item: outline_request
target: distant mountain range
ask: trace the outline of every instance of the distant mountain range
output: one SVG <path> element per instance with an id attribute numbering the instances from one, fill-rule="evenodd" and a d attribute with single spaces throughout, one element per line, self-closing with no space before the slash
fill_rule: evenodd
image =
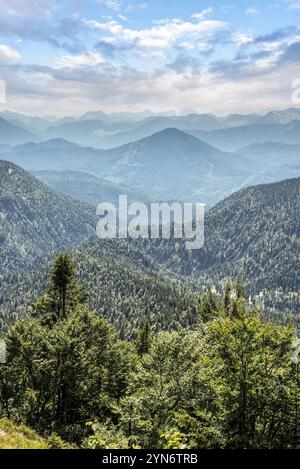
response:
<path id="1" fill-rule="evenodd" d="M 242 146 L 260 141 L 265 132 L 264 125 L 285 125 L 300 118 L 300 110 L 292 108 L 284 111 L 270 112 L 264 116 L 252 115 L 231 115 L 222 119 L 209 114 L 193 114 L 186 116 L 167 116 L 151 117 L 141 121 L 130 121 L 119 123 L 106 123 L 98 119 L 91 119 L 94 115 L 85 116 L 83 120 L 62 124 L 56 124 L 48 128 L 43 137 L 48 138 L 63 138 L 84 145 L 107 149 L 137 141 L 168 128 L 175 128 L 182 131 L 195 132 L 195 136 L 225 151 L 235 151 Z M 272 136 L 276 134 L 278 127 L 272 129 L 268 127 L 267 131 L 270 136 L 267 140 L 273 140 Z M 218 132 L 223 129 L 228 131 L 224 137 Z M 211 132 L 215 131 L 212 136 L 204 134 L 196 132 Z M 247 131 L 240 127 L 251 127 Z M 230 128 L 240 128 L 235 132 Z M 241 143 L 237 139 L 237 135 L 240 135 Z"/>
<path id="2" fill-rule="evenodd" d="M 111 135 L 113 139 L 114 134 L 124 131 L 129 131 L 137 125 L 130 122 L 122 123 L 109 123 L 94 119 L 93 120 L 83 119 L 84 120 L 61 123 L 56 123 L 50 126 L 40 135 L 43 140 L 62 138 L 84 146 L 91 146 L 104 148 L 107 146 L 102 142 L 105 142 L 106 137 Z"/>
<path id="3" fill-rule="evenodd" d="M 83 148 L 61 139 L 57 139 L 36 144 L 31 143 L 16 147 L 10 152 L 3 154 L 3 158 L 21 166 L 30 171 L 78 171 L 87 173 L 114 183 L 128 186 L 133 190 L 145 195 L 150 199 L 192 201 L 199 201 L 212 205 L 245 184 L 248 178 L 252 176 L 252 172 L 247 169 L 247 159 L 242 156 L 222 152 L 211 146 L 187 134 L 176 129 L 166 129 L 143 140 L 110 150 L 97 150 L 87 147 Z M 90 189 L 88 183 L 84 189 L 81 183 L 81 191 L 77 191 L 78 195 L 82 194 L 82 200 L 88 200 Z"/>
<path id="4" fill-rule="evenodd" d="M 0 117 L 4 119 L 10 123 L 16 126 L 21 127 L 26 130 L 32 133 L 37 133 L 44 132 L 56 119 L 44 117 L 36 117 L 9 111 L 0 111 Z"/>
<path id="5" fill-rule="evenodd" d="M 140 140 L 147 137 L 151 136 L 152 134 L 160 132 L 169 128 L 175 128 L 182 131 L 195 130 L 209 131 L 223 128 L 225 126 L 216 117 L 208 115 L 192 115 L 184 117 L 154 117 L 149 119 L 132 129 L 124 132 L 115 133 L 111 135 L 104 136 L 98 144 L 103 148 L 110 148 L 119 146 Z"/>
<path id="6" fill-rule="evenodd" d="M 106 149 L 112 148 L 137 141 L 168 128 L 176 128 L 183 131 L 200 132 L 218 132 L 211 135 L 196 135 L 197 137 L 226 151 L 235 151 L 242 146 L 257 142 L 263 141 L 259 135 L 264 134 L 265 130 L 259 131 L 255 126 L 286 125 L 300 119 L 300 110 L 296 108 L 291 108 L 281 111 L 273 111 L 263 115 L 252 114 L 246 115 L 232 114 L 223 118 L 208 114 L 199 114 L 195 113 L 177 116 L 172 111 L 155 115 L 151 112 L 106 114 L 100 111 L 96 112 L 89 112 L 79 117 L 67 117 L 63 118 L 47 117 L 34 117 L 6 111 L 0 113 L 0 117 L 11 124 L 30 133 L 23 135 L 22 142 L 12 142 L 12 144 L 61 138 L 71 141 L 80 145 Z M 238 141 L 235 132 L 230 132 L 223 136 L 218 134 L 219 130 L 240 127 L 254 127 L 247 132 L 241 129 L 241 136 L 242 142 Z M 268 134 L 268 140 L 273 140 L 272 135 L 277 132 L 275 127 L 272 132 L 269 127 Z M 282 143 L 298 143 L 298 141 L 289 141 L 278 139 Z M 0 135 L 4 123 L 0 121 Z M 256 132 L 258 138 L 254 141 Z"/>
<path id="7" fill-rule="evenodd" d="M 44 289 L 50 260 L 58 251 L 69 249 L 73 254 L 81 277 L 91 292 L 90 307 L 110 320 L 118 329 L 122 337 L 131 338 L 147 316 L 155 331 L 194 324 L 200 293 L 211 287 L 224 288 L 226 282 L 241 277 L 252 296 L 251 301 L 281 320 L 294 319 L 300 312 L 299 284 L 300 216 L 300 109 L 270 112 L 264 116 L 234 114 L 221 118 L 208 114 L 191 114 L 184 116 L 137 113 L 106 115 L 100 111 L 88 113 L 81 117 L 51 118 L 32 117 L 6 111 L 0 115 L 0 322 L 12 321 L 31 309 L 27 306 Z M 117 204 L 119 194 L 128 194 L 129 202 L 159 200 L 207 203 L 204 247 L 197 251 L 186 251 L 182 241 L 170 240 L 101 241 L 95 237 L 95 205 L 103 201 Z"/>
<path id="8" fill-rule="evenodd" d="M 197 198 L 198 191 L 206 195 L 206 188 L 209 183 L 205 176 L 209 175 L 210 181 L 216 177 L 216 182 L 211 203 L 222 198 L 227 193 L 225 189 L 218 193 L 219 187 L 229 178 L 231 188 L 232 182 L 229 173 L 230 169 L 239 158 L 235 154 L 230 157 L 190 136 L 175 129 L 169 129 L 141 141 L 111 150 L 103 151 L 88 147 L 81 147 L 73 143 L 60 139 L 39 143 L 30 143 L 18 146 L 9 152 L 2 154 L 3 158 L 21 166 L 28 171 L 73 171 L 84 172 L 99 178 L 106 179 L 115 184 L 114 193 L 118 184 L 130 186 L 132 191 L 137 192 L 143 202 L 146 193 L 149 198 L 156 199 L 163 197 L 167 199 L 178 199 L 182 197 Z M 90 197 L 92 191 L 97 198 L 99 192 L 95 187 L 96 180 L 87 180 L 84 187 L 81 179 L 80 188 L 75 184 L 71 190 L 69 177 L 67 184 L 57 182 L 58 174 L 51 178 L 48 173 L 48 180 L 44 179 L 50 186 L 79 197 L 84 201 L 89 201 L 93 203 Z M 197 177 L 190 171 L 194 161 L 200 171 Z M 237 183 L 237 187 L 244 179 L 239 177 Z M 177 191 L 182 184 L 181 193 Z M 217 181 L 221 176 L 223 181 Z M 126 192 L 130 196 L 128 188 Z"/>
<path id="9" fill-rule="evenodd" d="M 261 175 L 260 182 L 272 182 L 281 180 L 282 178 L 286 179 L 298 177 L 300 173 L 300 145 L 295 145 L 272 142 L 267 142 L 265 143 L 258 143 L 250 145 L 239 150 L 239 154 L 244 155 L 248 160 L 252 162 L 258 173 Z M 258 176 L 256 180 L 260 179 Z"/>
<path id="10" fill-rule="evenodd" d="M 25 129 L 16 125 L 10 123 L 4 119 L 0 117 L 0 145 L 7 145 L 11 146 L 15 145 L 22 144 L 29 141 L 38 141 L 39 137 Z"/>
<path id="11" fill-rule="evenodd" d="M 299 146 L 272 142 L 257 143 L 240 148 L 239 154 L 224 152 L 184 132 L 174 129 L 166 129 L 142 140 L 109 150 L 100 150 L 90 147 L 82 147 L 62 139 L 56 139 L 39 143 L 29 143 L 17 146 L 9 151 L 2 152 L 2 158 L 19 165 L 29 171 L 53 171 L 57 174 L 44 174 L 44 181 L 54 188 L 87 202 L 94 204 L 99 195 L 118 193 L 117 185 L 126 186 L 129 198 L 138 196 L 142 199 L 196 201 L 205 203 L 211 206 L 242 187 L 299 176 L 300 157 Z M 76 183 L 76 171 L 109 181 L 114 186 L 107 192 L 108 186 L 100 188 L 99 181 L 78 175 Z M 299 120 L 283 126 L 287 132 L 293 132 L 295 136 Z M 239 128 L 237 127 L 216 132 L 233 132 L 240 139 Z M 58 173 L 66 171 L 72 172 L 72 177 L 64 175 Z M 251 126 L 241 128 L 251 130 Z M 130 190 L 136 192 L 130 195 Z M 204 135 L 211 135 L 210 131 Z"/>
<path id="12" fill-rule="evenodd" d="M 88 147 L 86 148 L 81 147 L 74 143 L 69 142 L 63 139 L 53 139 L 53 140 L 37 143 L 26 143 L 26 144 L 14 147 L 11 151 L 2 154 L 2 158 L 8 161 L 10 161 L 20 166 L 28 171 L 38 171 L 47 170 L 51 171 L 78 170 L 87 165 L 87 163 L 94 155 L 96 158 L 99 153 L 96 149 Z"/>
<path id="13" fill-rule="evenodd" d="M 263 116 L 258 116 L 256 123 L 257 124 L 287 124 L 293 121 L 294 120 L 300 120 L 300 109 L 296 108 L 291 108 L 281 111 L 272 111 Z"/>
<path id="14" fill-rule="evenodd" d="M 138 191 L 144 192 L 157 199 L 166 200 L 195 201 L 201 201 L 210 205 L 221 199 L 231 191 L 243 184 L 250 174 L 246 168 L 245 158 L 240 156 L 223 152 L 187 134 L 176 129 L 167 129 L 140 141 L 102 152 L 98 157 L 92 157 L 84 169 L 100 177 L 128 185 Z"/>
<path id="15" fill-rule="evenodd" d="M 246 125 L 207 132 L 201 131 L 189 131 L 190 134 L 222 150 L 223 151 L 236 152 L 245 146 L 257 143 L 274 142 L 290 144 L 300 144 L 300 120 L 294 120 L 287 124 L 264 124 Z"/>
<path id="16" fill-rule="evenodd" d="M 36 171 L 31 173 L 45 184 L 46 184 L 55 190 L 66 194 L 75 199 L 80 200 L 96 207 L 99 203 L 106 202 L 112 203 L 117 206 L 118 206 L 120 195 L 127 195 L 129 204 L 136 202 L 144 202 L 146 205 L 150 203 L 149 199 L 143 194 L 121 184 L 115 184 L 106 180 L 98 178 L 87 173 L 83 173 L 78 171 Z"/>

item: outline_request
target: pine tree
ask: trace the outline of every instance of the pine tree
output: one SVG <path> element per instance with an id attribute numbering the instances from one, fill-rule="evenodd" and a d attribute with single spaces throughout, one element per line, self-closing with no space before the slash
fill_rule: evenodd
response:
<path id="1" fill-rule="evenodd" d="M 148 353 L 149 353 L 152 343 L 152 334 L 150 326 L 147 320 L 145 322 L 142 328 L 139 333 L 137 340 L 136 347 L 137 352 L 139 356 L 142 356 Z"/>
<path id="2" fill-rule="evenodd" d="M 204 322 L 208 322 L 213 319 L 217 315 L 218 309 L 218 305 L 217 296 L 215 292 L 211 290 L 203 297 L 201 304 L 199 308 L 199 315 L 202 321 Z"/>
<path id="3" fill-rule="evenodd" d="M 232 288 L 230 284 L 227 284 L 225 289 L 224 296 L 224 310 L 226 315 L 228 315 L 229 314 L 231 298 L 230 296 L 231 294 L 231 290 Z"/>
<path id="4" fill-rule="evenodd" d="M 65 319 L 70 311 L 74 310 L 77 305 L 82 304 L 86 301 L 88 296 L 85 292 L 83 287 L 76 278 L 75 267 L 69 254 L 67 253 L 61 253 L 54 262 L 49 284 L 46 294 L 38 302 L 33 305 L 34 315 L 40 317 L 44 323 L 54 323 L 62 319 Z"/>

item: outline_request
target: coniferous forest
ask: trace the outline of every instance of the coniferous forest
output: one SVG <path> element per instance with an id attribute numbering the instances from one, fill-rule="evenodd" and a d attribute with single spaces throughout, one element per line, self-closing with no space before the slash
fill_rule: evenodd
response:
<path id="1" fill-rule="evenodd" d="M 299 370 L 295 328 L 291 326 L 283 326 L 262 320 L 260 311 L 246 304 L 244 286 L 240 283 L 227 285 L 223 295 L 210 291 L 198 305 L 194 324 L 188 327 L 153 334 L 146 320 L 133 340 L 122 340 L 106 320 L 90 311 L 86 305 L 88 294 L 84 285 L 79 282 L 75 266 L 69 254 L 63 253 L 54 260 L 46 291 L 32 306 L 31 316 L 12 325 L 7 332 L 7 363 L 1 366 L 1 406 L 2 426 L 8 419 L 32 427 L 43 439 L 44 447 L 104 449 L 113 448 L 209 449 L 228 448 L 298 448 L 300 444 L 299 389 Z"/>

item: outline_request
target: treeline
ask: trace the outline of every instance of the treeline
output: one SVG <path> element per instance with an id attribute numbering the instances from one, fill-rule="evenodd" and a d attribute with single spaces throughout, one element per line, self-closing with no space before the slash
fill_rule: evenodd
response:
<path id="1" fill-rule="evenodd" d="M 62 254 L 55 261 L 45 295 L 34 304 L 32 316 L 11 326 L 6 336 L 7 362 L 0 367 L 1 415 L 15 422 L 29 425 L 45 436 L 49 435 L 59 448 L 61 438 L 70 444 L 86 448 L 300 448 L 300 420 L 299 395 L 300 387 L 294 329 L 263 322 L 258 311 L 245 305 L 243 286 L 239 284 L 232 286 L 228 285 L 222 298 L 212 291 L 204 297 L 197 311 L 198 319 L 190 328 L 153 334 L 147 320 L 133 341 L 120 340 L 110 325 L 101 317 L 89 311 L 85 305 L 87 297 L 84 287 L 77 281 L 75 267 L 67 254 Z"/>
<path id="2" fill-rule="evenodd" d="M 180 278 L 175 277 L 169 272 L 159 272 L 159 266 L 139 249 L 125 240 L 101 241 L 97 238 L 83 245 L 72 253 L 76 265 L 79 279 L 86 287 L 89 294 L 87 305 L 91 311 L 101 315 L 110 322 L 118 333 L 120 338 L 129 339 L 135 338 L 146 317 L 154 333 L 164 330 L 172 330 L 190 326 L 195 322 L 197 310 L 201 295 L 183 284 Z M 12 272 L 0 277 L 0 330 L 5 330 L 8 325 L 28 315 L 32 311 L 31 304 L 40 296 L 47 286 L 47 279 L 51 270 L 50 259 L 45 258 L 44 262 L 28 271 Z"/>

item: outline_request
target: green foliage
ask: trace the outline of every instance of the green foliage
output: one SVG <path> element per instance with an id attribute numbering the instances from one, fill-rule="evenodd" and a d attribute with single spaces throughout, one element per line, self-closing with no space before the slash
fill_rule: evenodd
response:
<path id="1" fill-rule="evenodd" d="M 47 295 L 41 298 L 40 301 L 33 305 L 35 315 L 41 317 L 42 322 L 54 323 L 64 318 L 80 304 L 82 304 L 87 300 L 87 296 L 84 292 L 84 290 L 77 280 L 75 274 L 75 266 L 68 253 L 62 253 L 57 258 L 54 263 L 50 278 L 50 283 L 47 291 Z"/>
<path id="2" fill-rule="evenodd" d="M 55 433 L 53 431 L 50 436 L 47 437 L 47 443 L 49 448 L 52 449 L 65 449 L 70 447 Z"/>
<path id="3" fill-rule="evenodd" d="M 79 290 L 74 277 L 73 266 L 66 255 L 61 255 L 55 262 L 50 284 L 51 300 L 47 302 L 47 311 L 55 321 L 45 321 L 43 315 L 40 320 L 33 318 L 18 322 L 10 329 L 6 337 L 7 349 L 7 363 L 1 371 L 3 403 L 7 414 L 39 429 L 58 430 L 67 435 L 69 427 L 85 419 L 96 418 L 113 417 L 116 411 L 115 406 L 127 389 L 129 372 L 134 364 L 133 350 L 130 344 L 120 341 L 105 320 L 89 312 L 81 303 L 81 297 L 77 295 Z M 65 310 L 63 304 L 64 288 L 65 290 Z M 56 308 L 59 303 L 60 309 Z"/>
<path id="4" fill-rule="evenodd" d="M 89 293 L 87 304 L 90 310 L 102 316 L 110 322 L 118 332 L 120 337 L 124 339 L 136 338 L 145 321 L 149 323 L 154 334 L 162 330 L 178 329 L 194 324 L 197 317 L 197 309 L 200 299 L 200 295 L 184 285 L 176 276 L 170 277 L 168 273 L 160 272 L 159 266 L 139 249 L 130 243 L 122 240 L 104 241 L 96 238 L 72 253 L 72 259 L 76 266 L 79 281 L 84 285 Z M 32 312 L 31 303 L 36 303 L 40 295 L 47 289 L 47 280 L 51 274 L 52 270 L 50 262 L 44 262 L 32 271 L 6 275 L 1 285 L 0 296 L 0 322 L 2 310 L 3 324 L 12 323 L 17 319 L 25 317 Z M 48 309 L 48 299 L 40 299 L 38 305 L 41 310 Z"/>
<path id="5" fill-rule="evenodd" d="M 245 306 L 241 288 L 239 284 L 227 290 L 227 300 L 218 301 L 218 314 L 205 324 L 201 324 L 193 331 L 162 333 L 156 337 L 149 353 L 143 356 L 130 380 L 129 395 L 122 400 L 123 412 L 123 424 L 132 440 L 143 447 L 176 448 L 183 446 L 190 448 L 292 448 L 300 446 L 298 394 L 300 390 L 297 366 L 291 360 L 294 331 L 291 327 L 284 327 L 263 322 L 258 312 Z"/>
<path id="6" fill-rule="evenodd" d="M 299 291 L 299 238 L 300 234 L 298 210 L 299 204 L 299 178 L 278 183 L 248 188 L 233 195 L 206 213 L 205 244 L 202 249 L 188 252 L 182 240 L 115 240 L 107 241 L 92 239 L 72 253 L 81 281 L 90 293 L 88 307 L 104 317 L 118 330 L 121 338 L 134 339 L 145 322 L 149 323 L 154 334 L 162 330 L 177 330 L 181 327 L 188 327 L 195 323 L 200 296 L 205 291 L 215 290 L 219 293 L 226 290 L 226 285 L 240 277 L 245 283 L 247 296 L 251 304 L 261 310 L 264 317 L 282 323 L 293 321 L 299 325 L 300 298 Z M 27 253 L 25 240 L 18 238 L 18 246 L 25 246 L 24 257 L 29 256 L 29 262 L 21 266 L 25 270 L 14 271 L 10 264 L 15 257 L 15 248 L 7 254 L 0 268 L 0 324 L 2 330 L 9 324 L 31 312 L 30 306 L 45 290 L 50 268 L 47 250 L 42 262 L 33 261 L 33 251 L 40 253 L 40 249 L 36 251 L 36 245 Z M 213 311 L 200 312 L 204 320 L 207 313 L 209 321 Z M 79 242 L 84 235 L 73 227 Z M 32 227 L 25 219 L 22 232 Z M 34 185 L 36 195 L 42 187 Z M 48 193 L 42 197 L 43 202 L 50 197 Z M 46 225 L 47 236 L 53 232 Z"/>
<path id="7" fill-rule="evenodd" d="M 165 443 L 163 443 L 163 449 L 186 449 L 187 447 L 185 443 L 186 439 L 184 435 L 183 435 L 178 431 L 174 431 L 164 434 L 162 434 L 161 437 L 162 440 L 165 440 Z"/>
<path id="8" fill-rule="evenodd" d="M 53 266 L 46 299 L 39 303 L 48 308 L 38 307 L 39 315 L 15 323 L 6 334 L 7 363 L 0 367 L 1 416 L 32 426 L 44 435 L 47 447 L 62 448 L 68 443 L 90 449 L 137 448 L 181 449 L 212 448 L 234 449 L 239 448 L 300 448 L 300 415 L 299 398 L 300 386 L 298 365 L 292 361 L 292 354 L 295 349 L 295 330 L 290 326 L 285 327 L 262 321 L 259 311 L 246 305 L 242 283 L 228 285 L 223 297 L 212 290 L 204 298 L 198 309 L 198 323 L 186 328 L 152 334 L 149 323 L 145 322 L 136 339 L 130 343 L 120 339 L 104 318 L 89 311 L 83 303 L 82 288 L 76 280 L 75 267 L 67 254 L 59 256 Z"/>
<path id="9" fill-rule="evenodd" d="M 0 161 L 0 211 L 1 215 L 0 232 L 0 276 L 10 273 L 29 269 L 36 265 L 38 259 L 50 255 L 54 255 L 58 250 L 67 249 L 89 238 L 94 232 L 95 218 L 93 209 L 62 194 L 56 192 L 46 186 L 19 167 L 5 161 Z"/>
<path id="10" fill-rule="evenodd" d="M 200 317 L 203 322 L 208 322 L 215 318 L 218 314 L 219 308 L 220 307 L 217 295 L 213 290 L 211 290 L 206 294 L 204 295 L 200 304 L 198 308 L 198 313 Z"/>
<path id="11" fill-rule="evenodd" d="M 122 400 L 124 423 L 129 430 L 130 437 L 143 447 L 162 447 L 161 435 L 173 428 L 177 413 L 181 411 L 196 413 L 199 406 L 205 408 L 209 414 L 213 409 L 214 405 L 213 401 L 214 391 L 210 386 L 205 376 L 205 365 L 202 359 L 204 351 L 204 341 L 197 331 L 184 332 L 161 333 L 156 338 L 149 353 L 143 356 L 130 379 L 129 395 Z"/>
<path id="12" fill-rule="evenodd" d="M 205 241 L 203 249 L 187 252 L 183 243 L 177 240 L 154 240 L 148 243 L 139 240 L 135 241 L 150 257 L 180 275 L 189 276 L 189 281 L 197 286 L 215 287 L 219 291 L 224 290 L 227 283 L 240 277 L 245 284 L 247 294 L 258 308 L 263 309 L 265 316 L 281 321 L 292 319 L 299 322 L 300 302 L 299 249 L 300 227 L 299 207 L 300 201 L 300 177 L 276 183 L 250 187 L 235 193 L 209 210 L 205 218 Z"/>
<path id="13" fill-rule="evenodd" d="M 145 322 L 144 326 L 143 327 L 139 332 L 136 342 L 136 350 L 139 356 L 142 356 L 148 353 L 149 353 L 152 343 L 152 335 L 150 326 L 148 322 Z"/>
<path id="14" fill-rule="evenodd" d="M 43 438 L 38 435 L 35 431 L 28 427 L 24 425 L 16 425 L 7 419 L 3 417 L 0 421 L 0 449 L 50 449 L 48 442 Z"/>
<path id="15" fill-rule="evenodd" d="M 209 358 L 218 368 L 218 390 L 222 405 L 220 419 L 227 442 L 227 446 L 231 448 L 268 448 L 285 446 L 286 434 L 289 428 L 286 418 L 286 411 L 288 403 L 288 395 L 287 391 L 293 380 L 291 353 L 291 344 L 295 333 L 290 327 L 284 328 L 262 322 L 257 312 L 247 310 L 244 305 L 237 302 L 234 309 L 235 317 L 224 316 L 220 321 L 214 321 L 211 325 L 208 341 L 210 353 Z"/>
<path id="16" fill-rule="evenodd" d="M 83 442 L 82 447 L 85 449 L 124 449 L 128 448 L 128 438 L 125 437 L 122 431 L 111 422 L 107 423 L 101 423 L 97 422 L 88 422 L 87 425 L 89 427 L 92 434 L 86 438 Z"/>

